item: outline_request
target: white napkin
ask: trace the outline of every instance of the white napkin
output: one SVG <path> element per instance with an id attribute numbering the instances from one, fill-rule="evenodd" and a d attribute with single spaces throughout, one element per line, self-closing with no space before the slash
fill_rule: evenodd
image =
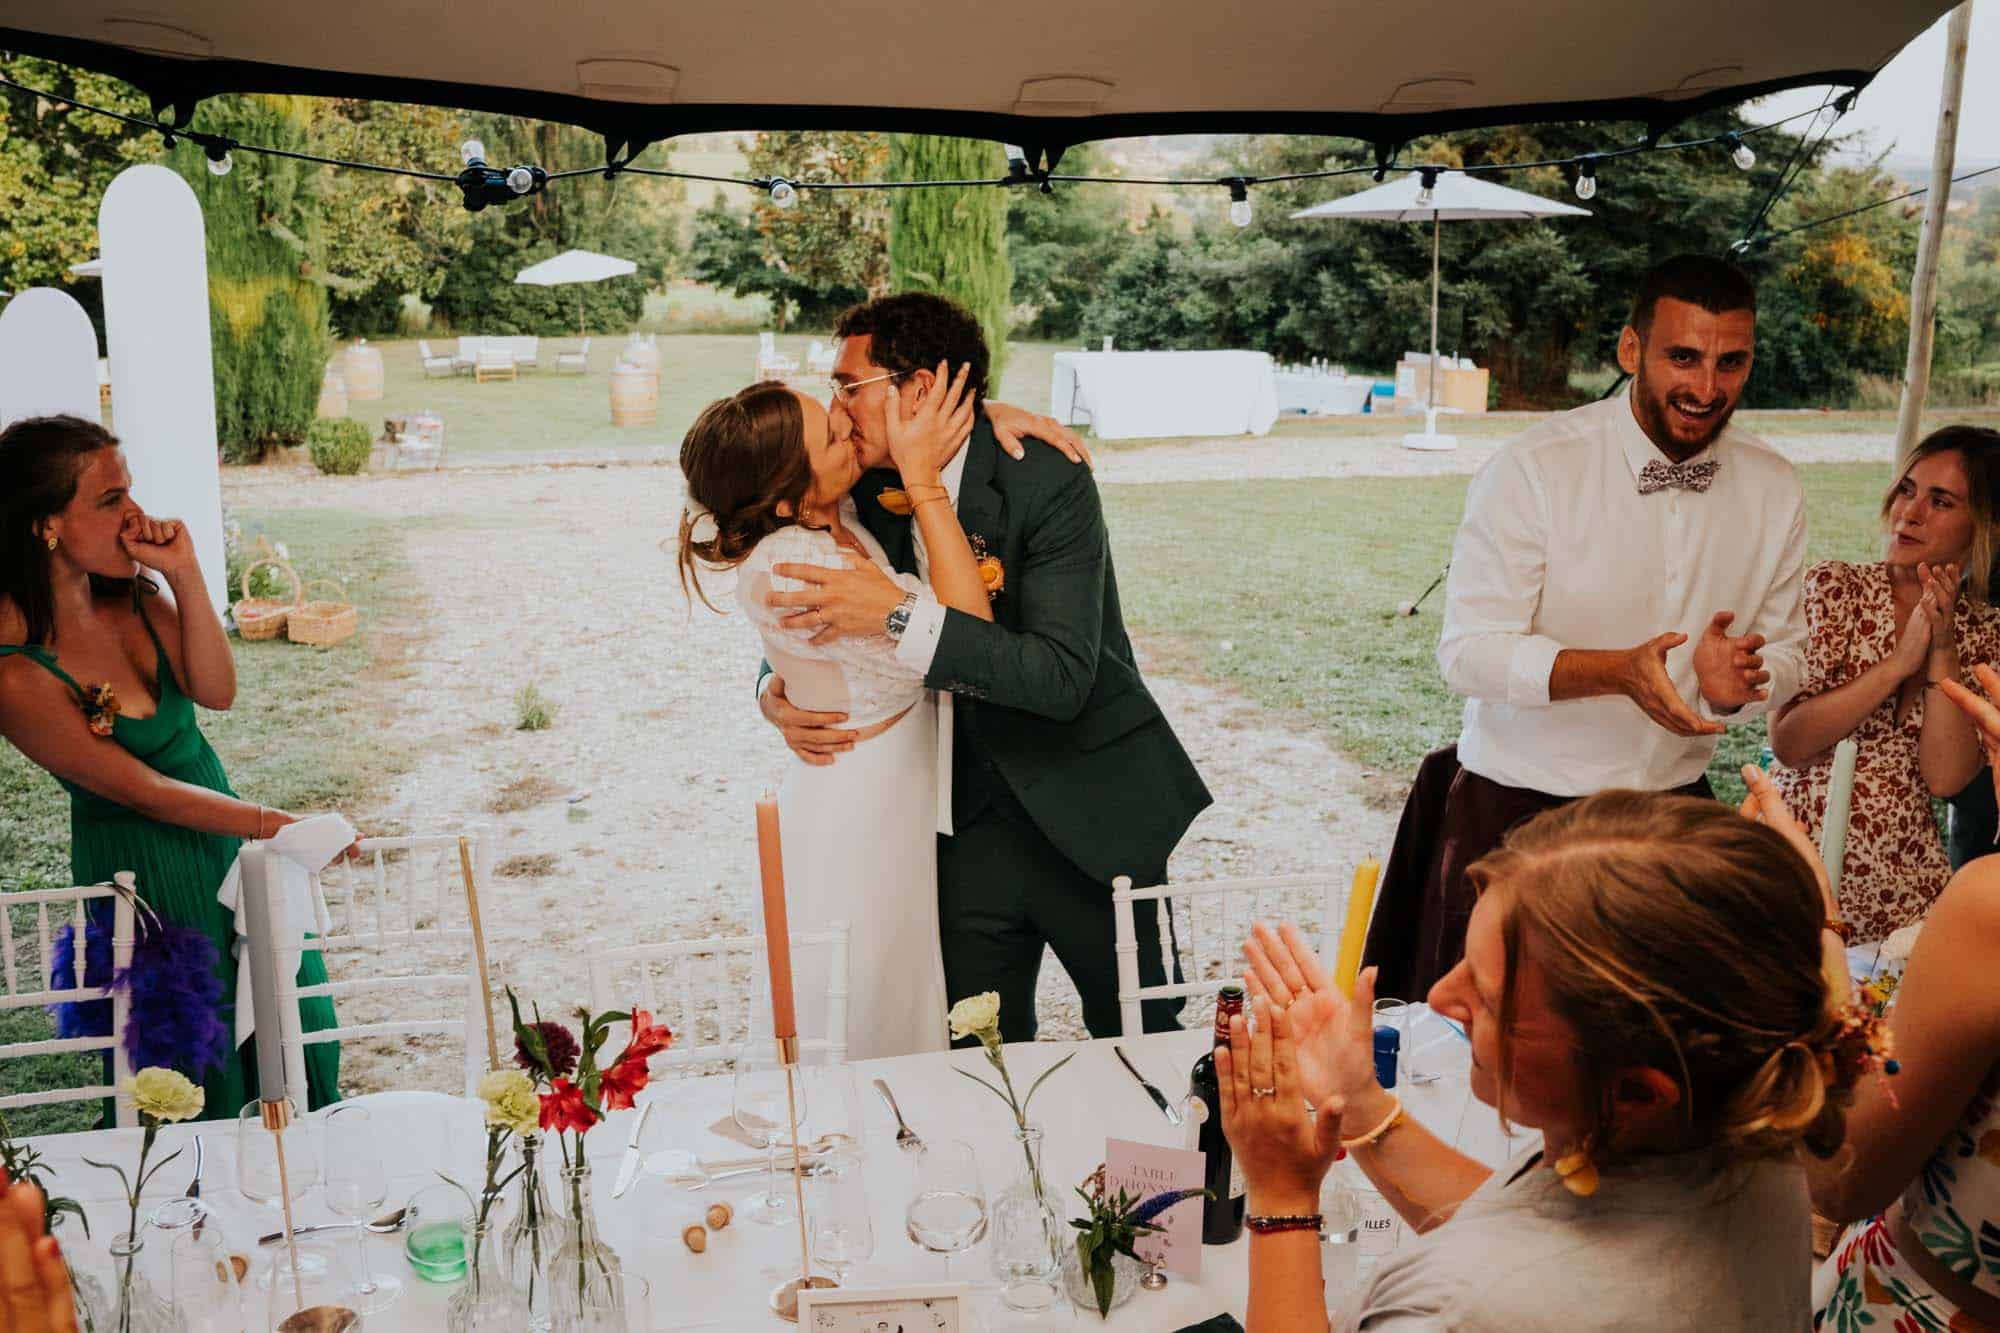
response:
<path id="1" fill-rule="evenodd" d="M 306 932 L 325 935 L 332 928 L 329 913 L 313 876 L 356 840 L 356 830 L 342 815 L 331 813 L 302 819 L 283 828 L 264 845 L 273 855 L 267 859 L 273 925 L 279 944 L 280 977 L 294 977 L 300 964 Z M 217 891 L 217 900 L 234 913 L 235 936 L 233 951 L 237 961 L 235 1040 L 239 1046 L 252 1036 L 256 1020 L 252 998 L 249 966 L 244 955 L 246 924 L 241 902 L 240 854 Z"/>
<path id="2" fill-rule="evenodd" d="M 1921 920 L 1894 931 L 1879 946 L 1879 957 L 1882 962 L 1907 964 L 1917 938 L 1925 923 Z"/>

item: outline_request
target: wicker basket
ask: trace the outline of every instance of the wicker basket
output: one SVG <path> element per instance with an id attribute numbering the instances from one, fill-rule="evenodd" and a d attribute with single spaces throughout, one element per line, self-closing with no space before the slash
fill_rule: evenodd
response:
<path id="1" fill-rule="evenodd" d="M 305 585 L 301 593 L 309 593 L 313 587 L 326 586 L 337 590 L 339 600 L 302 600 L 290 610 L 286 631 L 291 642 L 316 646 L 329 646 L 341 642 L 354 634 L 358 626 L 357 610 L 349 600 L 345 587 L 333 580 L 316 580 Z"/>
<path id="2" fill-rule="evenodd" d="M 230 609 L 240 637 L 248 641 L 262 641 L 276 638 L 286 631 L 290 614 L 302 599 L 303 587 L 296 572 L 286 561 L 274 557 L 259 560 L 244 569 L 241 581 L 243 597 Z M 292 595 L 291 600 L 251 597 L 250 592 L 252 577 L 256 570 L 267 565 L 282 570 L 291 581 Z"/>

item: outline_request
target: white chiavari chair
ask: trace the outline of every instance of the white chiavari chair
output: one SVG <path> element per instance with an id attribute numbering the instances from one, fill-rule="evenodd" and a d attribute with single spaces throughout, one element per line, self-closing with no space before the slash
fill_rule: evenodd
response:
<path id="1" fill-rule="evenodd" d="M 752 1019 L 764 997 L 763 936 L 739 936 L 631 945 L 595 944 L 588 950 L 593 1011 L 622 1010 L 638 1003 L 674 1032 L 673 1046 L 650 1062 L 654 1070 L 726 1062 L 751 1035 Z M 802 979 L 797 1001 L 801 1015 L 825 1014 L 825 1036 L 805 1036 L 799 1045 L 807 1062 L 841 1063 L 847 1058 L 846 1008 L 849 989 L 847 924 L 838 922 L 825 931 L 792 936 L 795 977 Z M 606 1044 L 612 1056 L 623 1040 L 622 1032 Z M 808 990 L 811 981 L 822 979 L 825 984 Z"/>
<path id="2" fill-rule="evenodd" d="M 341 1022 L 335 1027 L 301 1035 L 288 1023 L 285 1042 L 288 1070 L 297 1087 L 305 1086 L 304 1047 L 317 1044 L 432 1033 L 458 1039 L 463 1045 L 463 1087 L 470 1093 L 487 1068 L 486 1003 L 478 973 L 457 833 L 361 838 L 356 860 L 334 862 L 316 877 L 332 926 L 327 933 L 304 944 L 327 960 L 329 982 L 300 988 L 291 976 L 280 977 L 280 1003 L 288 1014 L 296 1012 L 296 1000 L 325 997 L 334 1000 Z M 487 830 L 469 829 L 465 834 L 477 889 L 492 883 L 492 838 Z M 512 1049 L 504 1013 L 496 1013 L 501 1050 Z"/>
<path id="3" fill-rule="evenodd" d="M 84 986 L 87 904 L 97 899 L 112 898 L 112 964 L 114 972 L 130 966 L 135 938 L 135 910 L 131 896 L 108 884 L 15 892 L 0 895 L 0 969 L 4 970 L 5 994 L 0 996 L 0 1011 L 109 998 L 112 1014 L 110 1033 L 103 1036 L 22 1041 L 0 1045 L 0 1060 L 106 1050 L 111 1051 L 112 1085 L 94 1082 L 75 1088 L 54 1087 L 0 1097 L 0 1111 L 115 1096 L 115 1125 L 126 1128 L 138 1124 L 132 1105 L 120 1090 L 132 1071 L 122 1044 L 130 1009 L 126 991 L 113 992 L 108 985 Z M 53 988 L 51 952 L 55 935 L 65 923 L 75 928 L 75 985 L 61 990 Z M 132 886 L 130 873 L 120 873 L 120 882 L 128 892 Z M 16 921 L 32 914 L 32 927 Z"/>
<path id="4" fill-rule="evenodd" d="M 1135 889 L 1129 876 L 1115 878 L 1113 899 L 1116 961 L 1122 1032 L 1130 1037 L 1141 1033 L 1143 1000 L 1211 997 L 1225 984 L 1241 976 L 1246 965 L 1240 951 L 1253 923 L 1291 920 L 1310 939 L 1317 937 L 1322 958 L 1332 965 L 1349 890 L 1339 875 L 1329 871 L 1265 877 L 1181 882 Z M 1141 986 L 1136 923 L 1138 910 L 1156 911 L 1167 984 Z M 1173 982 L 1172 957 L 1167 947 L 1169 919 L 1179 950 L 1185 981 Z M 1185 1009 L 1180 1020 L 1184 1028 L 1204 1025 L 1213 1017 L 1211 1003 L 1203 1010 Z"/>

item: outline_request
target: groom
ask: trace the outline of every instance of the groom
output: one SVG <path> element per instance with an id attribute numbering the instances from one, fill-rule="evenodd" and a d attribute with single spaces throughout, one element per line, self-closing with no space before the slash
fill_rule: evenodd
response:
<path id="1" fill-rule="evenodd" d="M 1003 1040 L 1034 1039 L 1036 981 L 1045 944 L 1053 948 L 1081 994 L 1085 1024 L 1095 1037 L 1120 1033 L 1110 885 L 1121 874 L 1143 887 L 1164 882 L 1169 853 L 1211 796 L 1140 677 L 1122 620 L 1104 520 L 1092 475 L 1049 448 L 1005 464 L 984 412 L 967 438 L 939 463 L 939 472 L 993 593 L 991 623 L 932 603 L 901 606 L 902 592 L 871 563 L 844 571 L 781 564 L 773 572 L 811 584 L 805 591 L 771 594 L 771 604 L 792 610 L 787 624 L 822 627 L 820 636 L 886 634 L 940 696 L 939 916 L 948 997 L 998 991 Z M 929 573 L 890 460 L 885 422 L 895 396 L 905 405 L 947 388 L 934 379 L 938 364 L 969 365 L 968 388 L 984 399 L 990 356 L 976 320 L 942 296 L 909 292 L 866 302 L 841 315 L 832 413 L 834 436 L 849 428 L 864 475 L 851 493 L 861 517 L 900 572 Z M 765 715 L 807 762 L 825 762 L 834 738 L 827 715 L 794 708 L 775 679 L 761 697 Z M 1143 903 L 1135 913 L 1141 984 L 1164 983 L 1156 912 Z M 1175 1027 L 1179 1000 L 1144 1005 L 1146 1030 Z"/>

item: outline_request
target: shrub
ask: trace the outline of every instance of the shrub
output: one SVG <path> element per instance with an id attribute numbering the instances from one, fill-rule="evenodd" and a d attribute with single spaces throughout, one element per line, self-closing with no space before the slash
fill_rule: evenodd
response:
<path id="1" fill-rule="evenodd" d="M 331 475 L 356 475 L 365 469 L 371 456 L 372 442 L 368 428 L 360 422 L 349 418 L 315 420 L 307 430 L 307 441 L 311 459 L 321 473 Z"/>
<path id="2" fill-rule="evenodd" d="M 519 691 L 515 700 L 517 716 L 517 730 L 528 731 L 538 731 L 550 728 L 557 708 L 548 700 L 531 681 Z"/>

